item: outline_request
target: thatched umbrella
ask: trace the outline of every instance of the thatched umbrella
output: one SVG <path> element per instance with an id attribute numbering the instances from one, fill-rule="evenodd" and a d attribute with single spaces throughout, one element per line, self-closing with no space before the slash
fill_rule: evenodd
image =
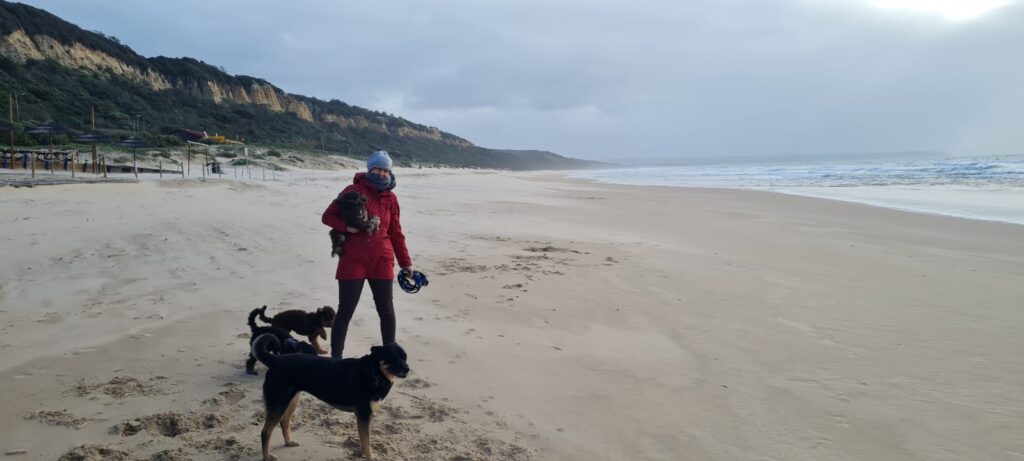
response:
<path id="1" fill-rule="evenodd" d="M 97 154 L 96 143 L 109 141 L 109 137 L 97 131 L 96 132 L 95 113 L 94 105 L 91 109 L 91 131 L 88 133 L 74 139 L 75 142 L 91 144 L 91 149 L 93 165 L 93 173 L 95 173 L 98 166 L 97 159 Z"/>
<path id="2" fill-rule="evenodd" d="M 120 147 L 132 148 L 133 157 L 133 168 L 136 179 L 138 177 L 136 155 L 136 148 L 148 148 L 153 147 L 152 145 L 143 139 L 139 138 L 133 136 L 122 141 L 117 144 Z"/>
<path id="3" fill-rule="evenodd" d="M 97 131 L 92 131 L 92 132 L 84 134 L 73 139 L 74 143 L 91 144 L 92 158 L 93 164 L 92 168 L 94 173 L 96 173 L 97 165 L 97 155 L 96 144 L 109 141 L 109 137 Z"/>
<path id="4" fill-rule="evenodd" d="M 49 154 L 52 160 L 53 150 L 53 145 L 52 138 L 54 134 L 62 134 L 67 132 L 67 129 L 58 125 L 54 121 L 49 121 L 45 123 L 37 126 L 27 131 L 30 134 L 44 134 L 48 135 L 49 145 Z M 33 152 L 32 165 L 32 178 L 35 174 L 35 155 Z M 53 170 L 53 163 L 51 163 L 51 174 Z"/>
<path id="5" fill-rule="evenodd" d="M 13 170 L 14 164 L 15 148 L 14 144 L 15 140 L 14 133 L 15 133 L 14 116 L 14 108 L 12 96 L 9 93 L 9 122 L 7 123 L 0 124 L 0 131 L 9 131 L 9 136 L 11 151 L 11 169 Z"/>

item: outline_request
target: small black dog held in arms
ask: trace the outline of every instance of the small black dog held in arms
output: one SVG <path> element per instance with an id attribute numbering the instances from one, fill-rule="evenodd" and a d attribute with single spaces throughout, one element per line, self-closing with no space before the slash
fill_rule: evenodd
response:
<path id="1" fill-rule="evenodd" d="M 266 305 L 259 309 L 259 317 L 262 321 L 290 332 L 293 331 L 307 338 L 319 355 L 328 353 L 319 344 L 317 338 L 327 339 L 326 328 L 330 328 L 333 324 L 335 316 L 335 310 L 329 306 L 324 306 L 313 313 L 295 309 L 283 311 L 270 318 L 265 316 Z"/>
<path id="2" fill-rule="evenodd" d="M 367 200 L 366 196 L 355 191 L 351 191 L 340 195 L 335 200 L 341 211 L 342 218 L 347 226 L 369 233 L 375 233 L 379 228 L 380 220 L 378 216 L 368 217 L 365 205 Z M 332 250 L 331 257 L 344 255 L 344 243 L 347 235 L 332 228 L 329 232 L 332 244 Z"/>
<path id="3" fill-rule="evenodd" d="M 265 423 L 261 433 L 262 452 L 264 461 L 272 461 L 277 458 L 270 454 L 269 442 L 274 429 L 279 423 L 287 447 L 299 445 L 291 438 L 290 425 L 299 400 L 299 392 L 306 392 L 342 411 L 354 412 L 356 416 L 361 449 L 368 460 L 373 458 L 369 437 L 369 424 L 379 402 L 387 396 L 396 378 L 405 378 L 410 371 L 405 351 L 396 343 L 371 347 L 370 353 L 360 358 L 337 359 L 299 354 L 275 355 L 269 351 L 279 342 L 273 334 L 265 334 L 258 337 L 253 344 L 253 354 L 268 367 L 263 387 L 263 397 L 265 405 Z"/>
<path id="4" fill-rule="evenodd" d="M 260 335 L 269 333 L 274 335 L 282 346 L 282 350 L 272 352 L 281 354 L 298 353 L 302 353 L 312 355 L 317 355 L 317 352 L 313 346 L 306 342 L 298 340 L 292 337 L 287 330 L 272 326 L 258 326 L 255 321 L 257 316 L 262 312 L 264 312 L 267 306 L 260 308 L 253 309 L 248 316 L 248 324 L 251 331 L 249 356 L 245 364 L 246 373 L 254 375 L 258 374 L 255 370 L 255 364 L 257 360 L 251 353 L 251 348 L 254 341 Z"/>

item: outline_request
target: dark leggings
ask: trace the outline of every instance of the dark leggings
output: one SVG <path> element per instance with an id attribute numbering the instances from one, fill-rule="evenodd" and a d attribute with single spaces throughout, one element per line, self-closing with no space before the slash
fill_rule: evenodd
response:
<path id="1" fill-rule="evenodd" d="M 339 300 L 338 311 L 331 332 L 331 357 L 341 358 L 348 327 L 361 295 L 364 279 L 358 280 L 338 280 L 339 294 Z M 368 279 L 369 284 L 380 321 L 380 327 L 383 344 L 395 343 L 396 323 L 393 304 L 393 280 Z"/>

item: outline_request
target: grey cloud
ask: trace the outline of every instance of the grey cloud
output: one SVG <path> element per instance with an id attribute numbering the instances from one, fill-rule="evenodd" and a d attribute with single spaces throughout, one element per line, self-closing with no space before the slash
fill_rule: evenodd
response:
<path id="1" fill-rule="evenodd" d="M 857 0 L 539 1 L 477 1 L 473 0 L 362 2 L 180 1 L 173 6 L 150 0 L 128 2 L 40 0 L 31 2 L 85 27 L 115 35 L 144 55 L 191 56 L 226 67 L 229 72 L 263 77 L 290 92 L 343 101 L 393 113 L 458 134 L 484 146 L 545 149 L 581 157 L 800 154 L 930 149 L 967 153 L 1020 152 L 1024 134 L 1017 127 L 1024 94 L 1018 88 L 1024 69 L 1014 46 L 1024 38 L 1024 6 L 1017 3 L 970 22 L 950 23 L 937 18 L 876 10 Z"/>

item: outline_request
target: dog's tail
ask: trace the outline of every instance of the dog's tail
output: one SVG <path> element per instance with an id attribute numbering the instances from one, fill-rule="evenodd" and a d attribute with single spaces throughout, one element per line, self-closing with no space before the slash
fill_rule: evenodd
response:
<path id="1" fill-rule="evenodd" d="M 272 333 L 264 333 L 256 338 L 252 346 L 252 354 L 261 362 L 269 368 L 273 368 L 277 364 L 278 358 L 272 351 L 281 351 L 282 344 L 279 339 Z"/>
<path id="2" fill-rule="evenodd" d="M 265 305 L 258 309 L 257 309 L 259 317 L 260 320 L 266 323 L 271 323 L 271 319 L 267 317 L 266 318 L 265 312 L 267 308 L 267 306 Z"/>
<path id="3" fill-rule="evenodd" d="M 248 325 L 251 330 L 251 334 L 256 334 L 256 330 L 260 327 L 255 322 L 256 317 L 266 310 L 266 305 L 261 308 L 253 309 L 250 313 L 248 317 Z"/>

